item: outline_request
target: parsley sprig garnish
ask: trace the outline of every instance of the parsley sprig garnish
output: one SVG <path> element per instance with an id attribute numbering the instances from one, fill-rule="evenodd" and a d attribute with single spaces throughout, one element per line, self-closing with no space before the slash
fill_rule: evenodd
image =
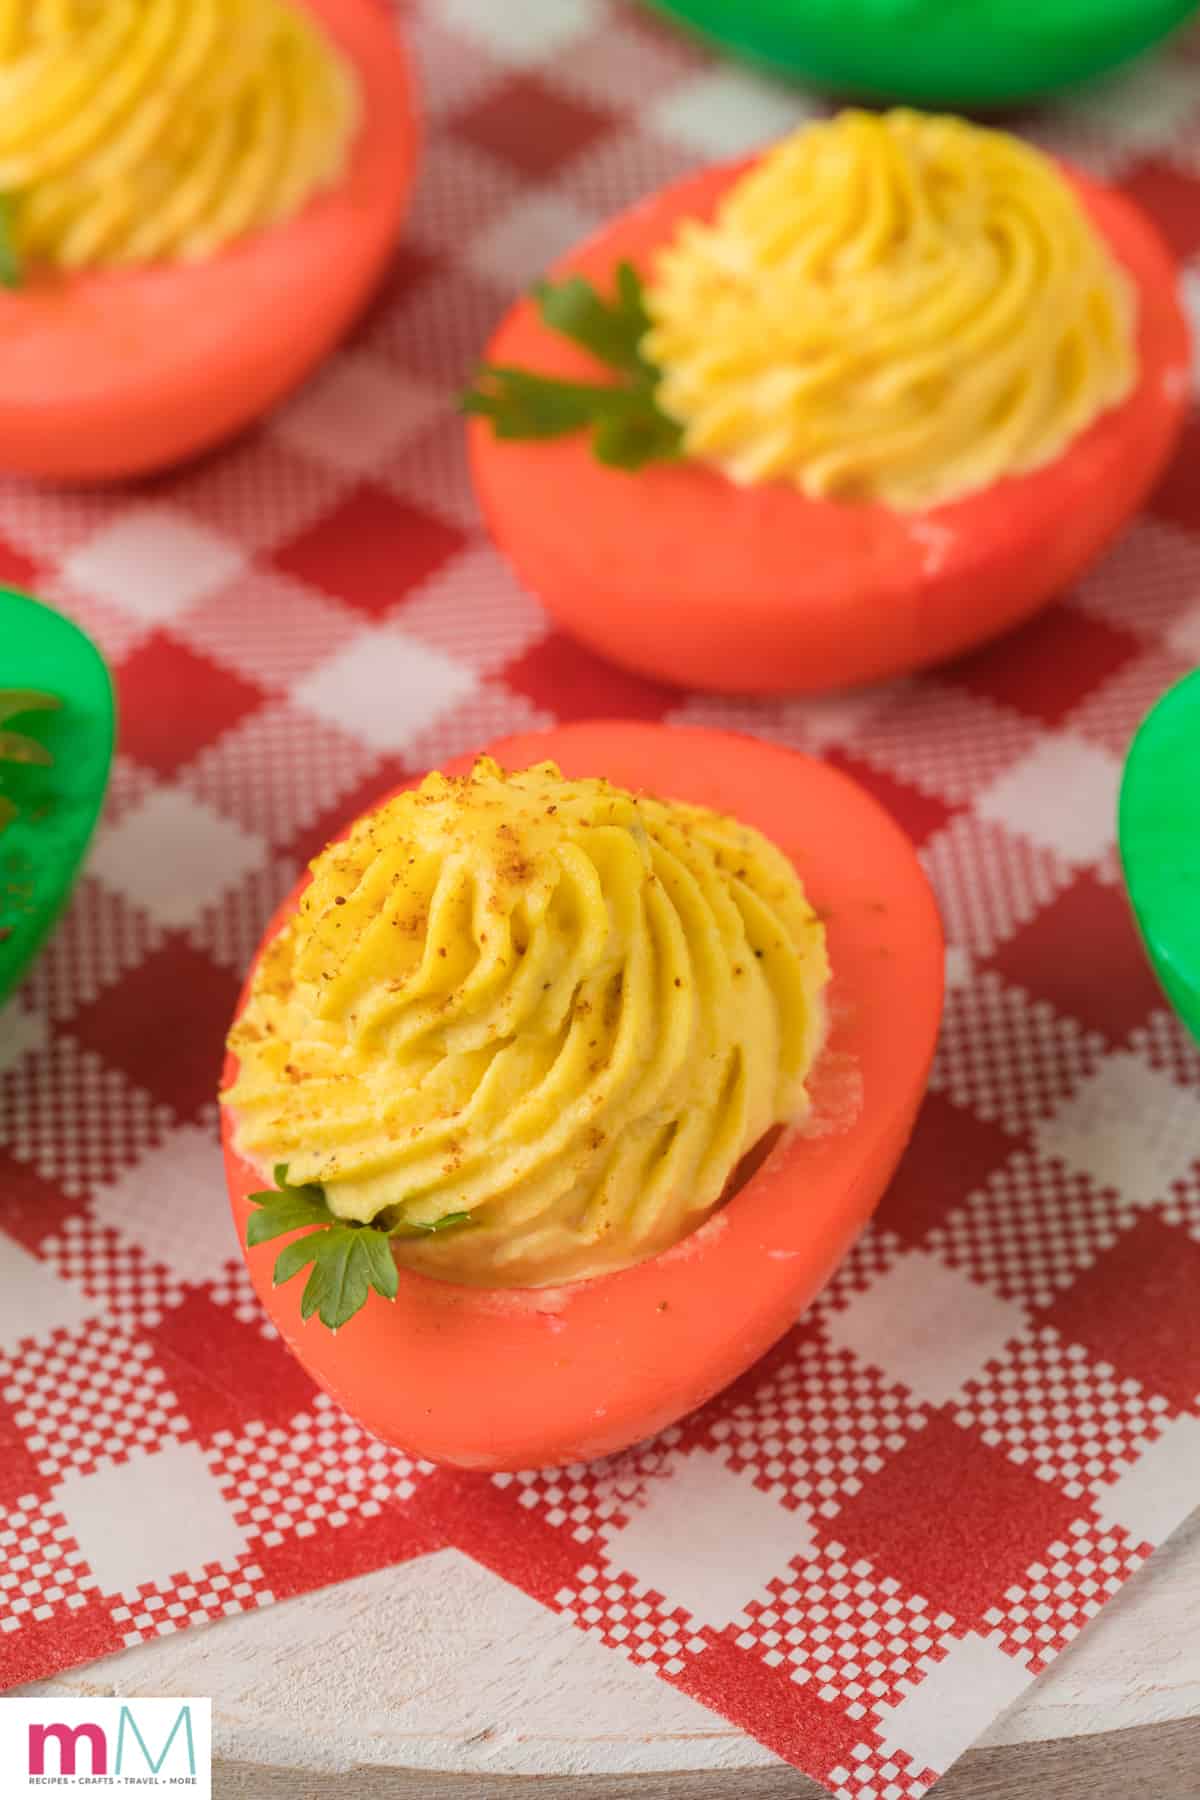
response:
<path id="1" fill-rule="evenodd" d="M 336 1332 L 362 1308 L 372 1290 L 393 1301 L 398 1291 L 398 1274 L 390 1243 L 392 1237 L 424 1237 L 471 1224 L 469 1212 L 452 1213 L 426 1225 L 403 1220 L 393 1225 L 363 1224 L 338 1218 L 327 1207 L 323 1187 L 315 1183 L 293 1186 L 288 1183 L 288 1165 L 280 1164 L 273 1170 L 277 1188 L 249 1195 L 250 1202 L 259 1209 L 248 1220 L 246 1240 L 250 1248 L 306 1227 L 315 1228 L 282 1248 L 272 1273 L 275 1286 L 291 1280 L 304 1268 L 312 1266 L 299 1305 L 304 1321 L 316 1313 L 323 1325 Z"/>
<path id="2" fill-rule="evenodd" d="M 606 300 L 588 279 L 576 274 L 557 284 L 542 281 L 532 291 L 543 323 L 581 346 L 620 377 L 615 383 L 592 383 L 569 381 L 505 365 L 483 365 L 461 403 L 465 413 L 490 419 L 496 436 L 502 439 L 550 439 L 590 429 L 593 455 L 605 465 L 633 472 L 654 461 L 674 460 L 680 453 L 683 429 L 659 407 L 656 396 L 660 373 L 643 353 L 642 342 L 650 326 L 640 277 L 632 265 L 624 261 L 617 267 L 613 297 Z"/>
<path id="3" fill-rule="evenodd" d="M 53 763 L 53 755 L 38 740 L 23 733 L 9 728 L 9 722 L 25 714 L 58 710 L 61 703 L 57 697 L 47 693 L 25 689 L 0 689 L 0 763 L 50 767 Z M 17 816 L 18 808 L 12 799 L 0 792 L 0 831 Z"/>
<path id="4" fill-rule="evenodd" d="M 16 247 L 15 234 L 15 202 L 12 195 L 0 192 L 0 286 L 13 290 L 22 287 L 24 272 L 21 257 Z"/>

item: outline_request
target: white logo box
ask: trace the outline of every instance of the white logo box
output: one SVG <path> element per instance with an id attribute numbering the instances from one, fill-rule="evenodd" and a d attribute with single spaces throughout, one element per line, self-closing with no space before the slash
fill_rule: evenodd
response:
<path id="1" fill-rule="evenodd" d="M 113 1791 L 187 1795 L 189 1800 L 211 1800 L 211 1699 L 190 1697 L 64 1699 L 0 1697 L 0 1793 L 7 1800 Z"/>

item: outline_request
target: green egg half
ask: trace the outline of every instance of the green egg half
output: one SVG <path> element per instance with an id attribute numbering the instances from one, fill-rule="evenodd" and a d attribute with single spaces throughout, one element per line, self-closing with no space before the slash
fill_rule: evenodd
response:
<path id="1" fill-rule="evenodd" d="M 1200 673 L 1198 669 L 1166 693 L 1141 724 L 1128 756 L 1122 783 L 1119 811 L 1119 844 L 1127 887 L 1146 947 L 1168 997 L 1193 1036 L 1200 1042 Z"/>
<path id="2" fill-rule="evenodd" d="M 748 57 L 779 74 L 808 81 L 841 96 L 937 107 L 991 108 L 1052 94 L 1114 69 L 1148 49 L 1197 10 L 1197 0 L 651 0 L 653 4 L 724 49 Z"/>
<path id="3" fill-rule="evenodd" d="M 115 738 L 115 709 L 112 685 L 105 663 L 92 641 L 63 615 L 22 594 L 0 588 L 0 1004 L 21 979 L 67 901 L 97 821 L 107 787 Z"/>

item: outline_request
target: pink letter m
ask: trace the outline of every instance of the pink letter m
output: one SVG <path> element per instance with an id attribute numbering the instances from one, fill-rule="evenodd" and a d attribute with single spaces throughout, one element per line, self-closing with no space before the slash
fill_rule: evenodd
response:
<path id="1" fill-rule="evenodd" d="M 107 1775 L 107 1746 L 105 1733 L 98 1724 L 84 1724 L 73 1728 L 63 1724 L 44 1726 L 31 1724 L 29 1728 L 29 1774 L 34 1775 L 45 1775 L 45 1740 L 50 1737 L 56 1738 L 59 1748 L 60 1774 L 71 1776 L 76 1774 L 76 1759 L 78 1740 L 85 1737 L 90 1745 L 93 1775 Z"/>

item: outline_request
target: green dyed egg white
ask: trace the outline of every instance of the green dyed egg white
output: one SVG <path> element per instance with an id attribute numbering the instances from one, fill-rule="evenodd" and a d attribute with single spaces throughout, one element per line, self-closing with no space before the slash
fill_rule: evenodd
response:
<path id="1" fill-rule="evenodd" d="M 1164 695 L 1141 725 L 1127 759 L 1119 805 L 1119 841 L 1127 888 L 1146 946 L 1167 995 L 1188 1029 L 1200 1042 L 1200 673 L 1199 669 Z"/>
<path id="2" fill-rule="evenodd" d="M 17 592 L 0 589 L 0 1004 L 6 999 L 27 969 L 68 898 L 94 830 L 107 787 L 115 736 L 115 712 L 112 685 L 100 652 L 77 626 L 60 614 Z"/>
<path id="3" fill-rule="evenodd" d="M 1146 51 L 1197 10 L 1197 0 L 651 0 L 657 6 L 720 45 L 785 75 L 812 82 L 836 94 L 938 107 L 992 107 L 1047 95 L 1106 73 Z"/>

